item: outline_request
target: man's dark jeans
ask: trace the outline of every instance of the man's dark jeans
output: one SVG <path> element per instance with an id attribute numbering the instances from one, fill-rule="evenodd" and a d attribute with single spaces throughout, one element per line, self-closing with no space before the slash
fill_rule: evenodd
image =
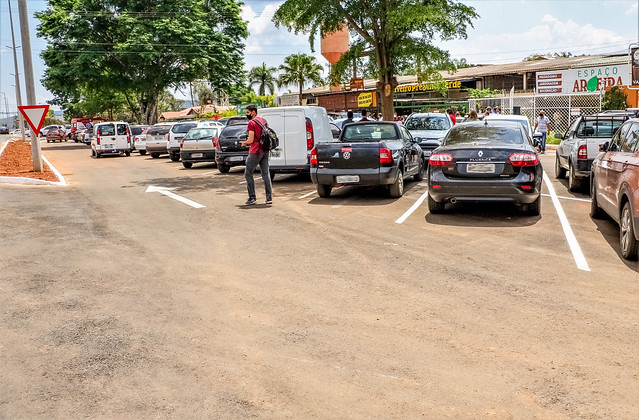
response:
<path id="1" fill-rule="evenodd" d="M 245 176 L 247 184 L 249 199 L 256 199 L 254 178 L 253 180 L 253 174 L 258 164 L 259 164 L 262 177 L 264 183 L 267 201 L 272 200 L 272 189 L 268 161 L 268 153 L 262 152 L 258 154 L 249 154 L 246 161 L 245 172 Z"/>

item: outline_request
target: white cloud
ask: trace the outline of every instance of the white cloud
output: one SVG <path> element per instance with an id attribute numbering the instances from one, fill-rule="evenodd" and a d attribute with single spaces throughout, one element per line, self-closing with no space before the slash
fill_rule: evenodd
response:
<path id="1" fill-rule="evenodd" d="M 637 14 L 638 10 L 638 5 L 637 3 L 633 3 L 625 12 L 626 15 Z"/>

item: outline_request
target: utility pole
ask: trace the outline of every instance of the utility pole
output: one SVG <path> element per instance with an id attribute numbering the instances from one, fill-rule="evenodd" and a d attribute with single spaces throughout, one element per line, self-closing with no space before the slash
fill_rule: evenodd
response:
<path id="1" fill-rule="evenodd" d="M 11 30 L 14 65 L 15 75 L 16 98 L 17 106 L 22 106 L 21 91 L 19 75 L 17 57 L 17 48 L 15 44 L 15 39 L 13 23 L 12 18 L 11 1 L 7 0 L 9 7 L 9 13 Z M 25 137 L 24 118 L 22 114 L 18 108 L 19 125 L 21 133 L 22 140 L 25 141 Z"/>
<path id="2" fill-rule="evenodd" d="M 20 26 L 22 43 L 23 59 L 23 65 L 25 77 L 25 84 L 27 95 L 27 105 L 36 105 L 35 87 L 32 62 L 32 54 L 31 49 L 28 16 L 26 0 L 18 0 Z M 43 171 L 40 143 L 39 138 L 33 129 L 31 129 L 31 142 L 32 156 L 34 171 L 39 172 Z"/>

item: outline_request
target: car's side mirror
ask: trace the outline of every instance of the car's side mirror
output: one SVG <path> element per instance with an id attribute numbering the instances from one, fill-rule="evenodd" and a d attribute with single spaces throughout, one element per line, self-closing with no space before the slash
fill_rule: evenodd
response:
<path id="1" fill-rule="evenodd" d="M 599 151 L 604 152 L 608 151 L 609 147 L 609 142 L 607 141 L 602 143 L 599 146 Z"/>
<path id="2" fill-rule="evenodd" d="M 555 133 L 554 138 L 556 138 L 562 140 L 564 138 L 562 134 L 558 133 Z"/>

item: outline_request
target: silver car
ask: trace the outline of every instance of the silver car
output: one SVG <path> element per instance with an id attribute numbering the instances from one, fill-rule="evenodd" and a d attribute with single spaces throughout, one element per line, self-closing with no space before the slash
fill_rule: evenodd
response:
<path id="1" fill-rule="evenodd" d="M 150 154 L 154 158 L 159 158 L 163 154 L 168 154 L 167 146 L 168 140 L 168 135 L 174 123 L 158 123 L 149 128 L 149 129 L 146 133 L 146 152 Z"/>
<path id="2" fill-rule="evenodd" d="M 185 168 L 191 168 L 193 163 L 202 162 L 215 162 L 215 148 L 214 143 L 217 139 L 220 131 L 220 127 L 200 127 L 190 129 L 186 135 L 182 140 L 180 146 L 180 157 Z"/>
<path id="3" fill-rule="evenodd" d="M 452 121 L 448 115 L 444 113 L 413 113 L 407 119 L 404 125 L 415 139 L 417 140 L 424 152 L 425 159 L 428 160 L 433 150 L 440 146 L 444 137 L 453 126 Z"/>

